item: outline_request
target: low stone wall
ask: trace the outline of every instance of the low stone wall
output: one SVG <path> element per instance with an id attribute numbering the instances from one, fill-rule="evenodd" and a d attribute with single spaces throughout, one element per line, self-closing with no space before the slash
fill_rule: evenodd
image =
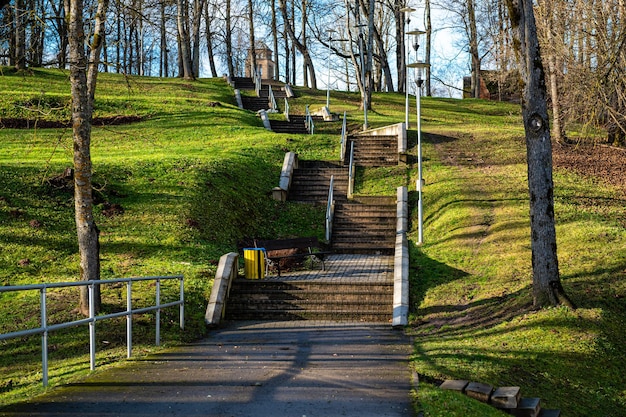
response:
<path id="1" fill-rule="evenodd" d="M 408 325 L 409 299 L 409 255 L 407 234 L 408 230 L 408 192 L 407 187 L 399 187 L 397 190 L 397 216 L 396 239 L 394 261 L 394 287 L 392 327 L 403 326 Z"/>
<path id="2" fill-rule="evenodd" d="M 219 325 L 224 316 L 230 288 L 232 281 L 237 277 L 238 271 L 238 262 L 239 254 L 232 252 L 221 256 L 218 266 L 205 316 L 206 325 L 215 326 Z"/>

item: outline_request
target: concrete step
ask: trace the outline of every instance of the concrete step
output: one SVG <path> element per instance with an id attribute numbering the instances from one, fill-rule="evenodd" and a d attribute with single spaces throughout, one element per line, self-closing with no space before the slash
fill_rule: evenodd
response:
<path id="1" fill-rule="evenodd" d="M 294 281 L 269 279 L 261 280 L 248 280 L 238 279 L 233 282 L 227 306 L 227 318 L 237 320 L 262 319 L 294 319 L 378 321 L 388 321 L 392 315 L 393 282 L 346 282 Z"/>
<path id="2" fill-rule="evenodd" d="M 527 398 L 523 397 L 518 404 L 517 408 L 511 409 L 509 411 L 513 416 L 518 417 L 537 417 L 541 409 L 540 402 L 540 398 Z"/>

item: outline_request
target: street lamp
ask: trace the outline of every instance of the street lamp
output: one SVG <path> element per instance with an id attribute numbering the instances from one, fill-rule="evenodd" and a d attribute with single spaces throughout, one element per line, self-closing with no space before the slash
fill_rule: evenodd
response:
<path id="1" fill-rule="evenodd" d="M 331 73 L 330 75 L 331 70 L 330 63 L 331 53 L 331 49 L 332 33 L 336 33 L 337 32 L 333 29 L 329 29 L 331 30 L 328 30 L 328 57 L 327 62 L 328 66 L 327 85 L 327 92 L 326 109 L 328 114 L 330 115 L 330 83 Z"/>
<path id="2" fill-rule="evenodd" d="M 405 102 L 405 128 L 408 129 L 409 127 L 409 94 L 408 73 L 408 69 L 406 65 L 406 61 L 409 55 L 407 49 L 406 44 L 404 48 L 405 59 L 404 57 L 405 67 L 405 95 L 406 93 Z M 417 10 L 410 7 L 405 7 L 399 10 L 405 14 L 405 35 L 409 34 L 406 30 L 408 28 L 410 21 L 410 14 Z"/>
<path id="3" fill-rule="evenodd" d="M 417 120 L 418 156 L 418 177 L 416 181 L 416 188 L 418 192 L 418 244 L 423 244 L 423 200 L 422 191 L 424 184 L 422 173 L 422 157 L 421 134 L 421 101 L 423 78 L 422 80 L 423 71 L 431 66 L 427 63 L 417 61 L 417 50 L 419 46 L 418 40 L 418 36 L 424 34 L 424 31 L 415 30 L 407 33 L 415 36 L 414 48 L 416 53 L 416 62 L 406 65 L 410 68 L 415 68 L 417 72 L 416 83 Z"/>

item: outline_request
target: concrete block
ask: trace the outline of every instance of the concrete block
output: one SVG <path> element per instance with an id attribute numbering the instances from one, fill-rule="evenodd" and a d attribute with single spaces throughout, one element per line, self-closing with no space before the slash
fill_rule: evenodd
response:
<path id="1" fill-rule="evenodd" d="M 274 187 L 272 190 L 272 195 L 274 200 L 282 202 L 285 202 L 287 199 L 287 191 L 279 187 Z"/>
<path id="2" fill-rule="evenodd" d="M 470 382 L 465 390 L 466 394 L 470 397 L 478 400 L 482 402 L 488 403 L 493 390 L 492 386 L 487 384 L 475 382 Z"/>
<path id="3" fill-rule="evenodd" d="M 465 393 L 465 389 L 467 386 L 469 382 L 465 380 L 445 380 L 440 386 L 441 389 L 456 391 L 461 393 Z"/>
<path id="4" fill-rule="evenodd" d="M 540 398 L 521 398 L 517 408 L 509 410 L 511 414 L 516 417 L 537 417 L 541 409 L 540 404 Z"/>
<path id="5" fill-rule="evenodd" d="M 492 405 L 498 408 L 509 409 L 517 408 L 521 395 L 520 387 L 498 387 L 493 393 L 491 397 Z"/>

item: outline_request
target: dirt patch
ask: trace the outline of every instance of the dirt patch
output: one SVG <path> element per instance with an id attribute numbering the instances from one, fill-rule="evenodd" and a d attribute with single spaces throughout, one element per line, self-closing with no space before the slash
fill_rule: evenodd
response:
<path id="1" fill-rule="evenodd" d="M 64 128 L 68 128 L 72 125 L 71 121 L 58 121 L 42 120 L 18 118 L 0 118 L 0 128 L 21 129 L 31 129 Z M 128 116 L 116 115 L 118 116 L 102 117 L 97 117 L 92 120 L 92 126 L 109 126 L 130 124 L 144 120 L 144 117 L 136 116 Z"/>
<path id="2" fill-rule="evenodd" d="M 569 170 L 583 176 L 591 178 L 597 178 L 609 184 L 617 187 L 626 193 L 626 149 L 604 145 L 578 145 L 556 144 L 553 147 L 553 162 L 555 167 Z"/>

